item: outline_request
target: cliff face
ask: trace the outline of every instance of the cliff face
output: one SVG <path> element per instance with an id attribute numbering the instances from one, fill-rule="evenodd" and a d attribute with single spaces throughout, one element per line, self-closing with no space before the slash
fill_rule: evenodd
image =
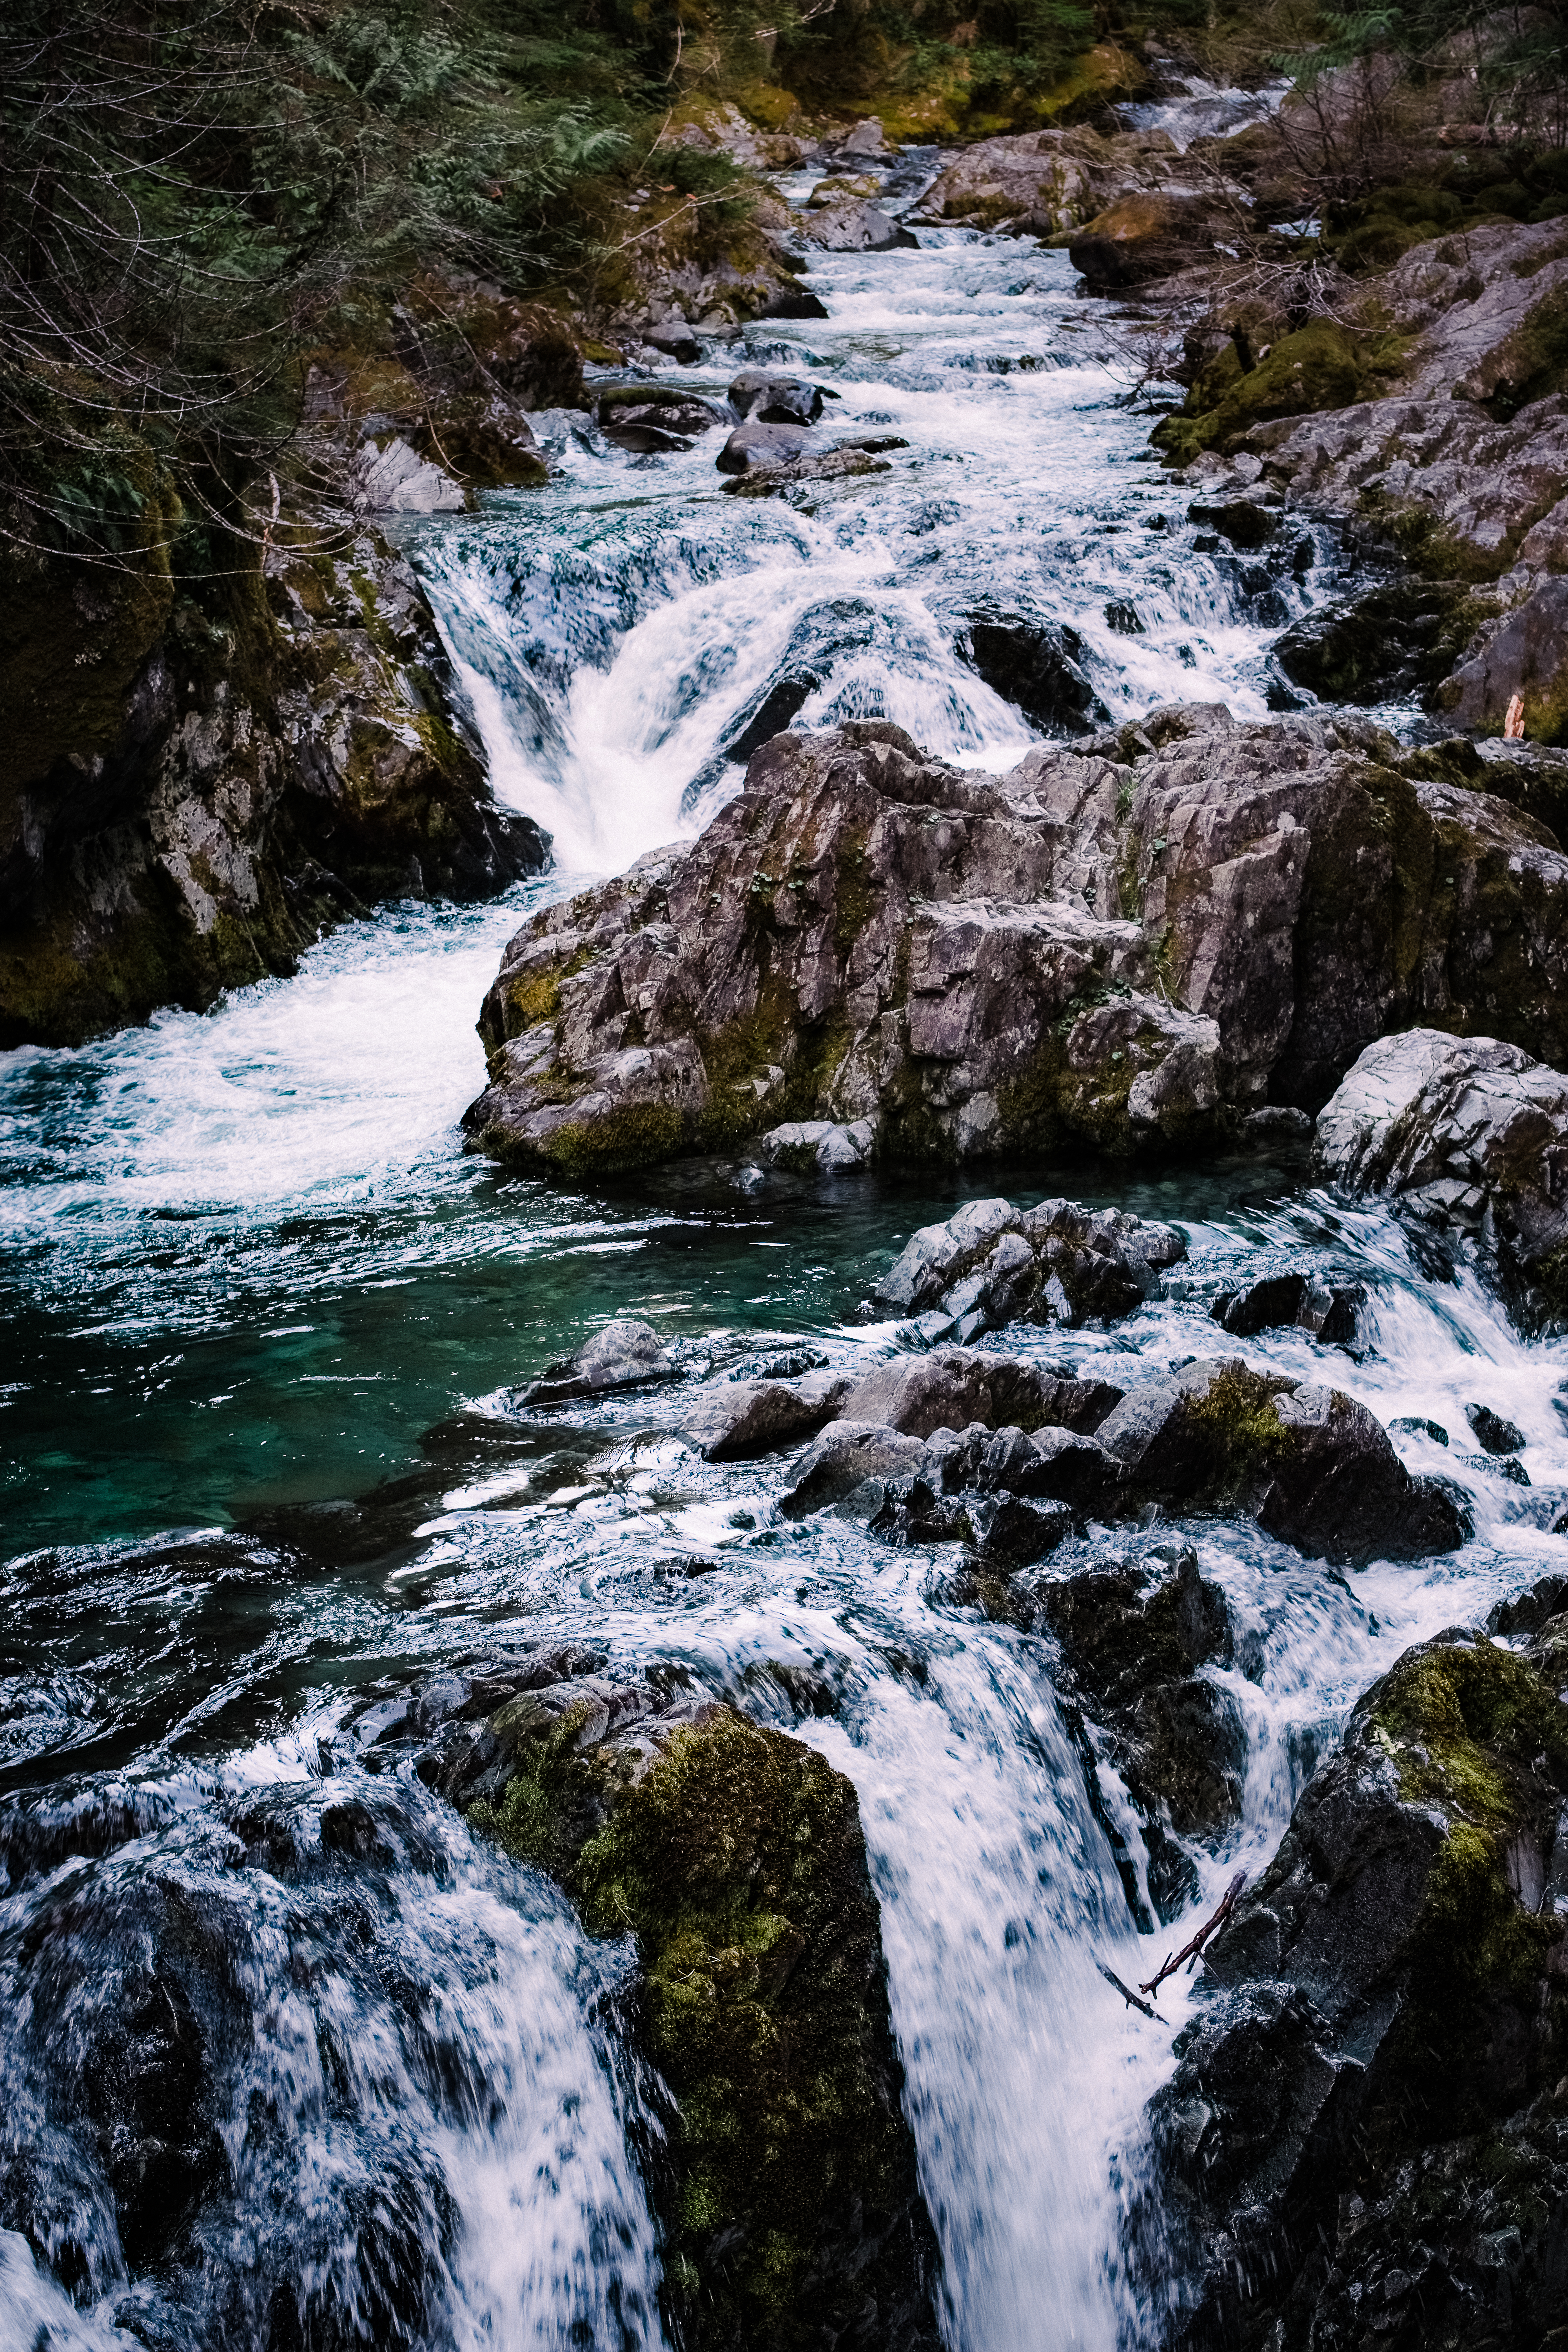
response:
<path id="1" fill-rule="evenodd" d="M 488 896 L 547 862 L 549 839 L 529 820 L 498 809 L 453 706 L 448 662 L 413 571 L 370 526 L 345 532 L 332 554 L 273 547 L 260 567 L 182 591 L 162 556 L 155 498 L 147 500 L 138 559 L 122 566 L 16 562 L 0 584 L 0 706 L 8 713 L 9 757 L 0 778 L 0 1046 L 73 1044 L 171 1003 L 203 1009 L 224 989 L 289 971 L 305 945 L 378 897 Z"/>

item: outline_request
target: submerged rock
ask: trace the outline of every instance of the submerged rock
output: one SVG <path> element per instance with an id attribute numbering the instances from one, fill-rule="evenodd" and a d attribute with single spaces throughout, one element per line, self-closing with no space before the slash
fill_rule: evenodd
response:
<path id="1" fill-rule="evenodd" d="M 1415 1029 L 1368 1046 L 1320 1116 L 1315 1149 L 1322 1171 L 1349 1189 L 1384 1192 L 1424 1219 L 1484 1236 L 1506 1276 L 1525 1284 L 1553 1313 L 1568 1309 L 1568 1079 L 1516 1047 L 1489 1037 L 1455 1038 L 1431 1029 Z"/>
<path id="2" fill-rule="evenodd" d="M 1214 1146 L 1267 1105 L 1315 1110 L 1378 1033 L 1415 1017 L 1488 1022 L 1568 1055 L 1568 861 L 1537 824 L 1493 795 L 1403 773 L 1393 739 L 1311 718 L 1239 727 L 1220 706 L 1169 709 L 1091 746 L 1039 746 L 1001 781 L 943 767 L 885 721 L 775 737 L 752 757 L 744 787 L 694 843 L 650 854 L 615 882 L 540 912 L 514 937 L 481 1014 L 491 1082 L 464 1118 L 471 1146 L 533 1167 L 625 1167 L 736 1143 L 792 1120 L 877 1121 L 883 1159 L 956 1160 L 1085 1143 L 1124 1154 Z"/>
<path id="3" fill-rule="evenodd" d="M 487 1727 L 503 1755 L 500 1793 L 468 1809 L 470 1826 L 561 1879 L 592 1935 L 638 1937 L 648 2056 L 675 2104 L 654 2192 L 663 2210 L 666 2315 L 677 2340 L 703 2351 L 743 2342 L 796 2352 L 827 2340 L 870 2352 L 894 2342 L 937 2352 L 934 2240 L 917 2184 L 913 2139 L 900 2109 L 901 2073 L 890 2027 L 879 1920 L 852 1784 L 807 1748 L 730 1710 L 642 1685 L 604 1690 L 578 1682 L 513 1703 Z"/>
<path id="4" fill-rule="evenodd" d="M 1374 2315 L 1373 2341 L 1415 2346 L 1542 2345 L 1561 2315 L 1568 2007 L 1563 1909 L 1568 1897 L 1568 1714 L 1537 1664 L 1458 1632 L 1410 1651 L 1354 1709 L 1341 1747 L 1310 1783 L 1276 1858 L 1205 1953 L 1209 1997 L 1177 2042 L 1178 2071 L 1149 2108 L 1157 2171 L 1131 2231 L 1142 2293 L 1161 2308 L 1178 2296 L 1161 2339 L 1169 2347 L 1360 2344 Z"/>

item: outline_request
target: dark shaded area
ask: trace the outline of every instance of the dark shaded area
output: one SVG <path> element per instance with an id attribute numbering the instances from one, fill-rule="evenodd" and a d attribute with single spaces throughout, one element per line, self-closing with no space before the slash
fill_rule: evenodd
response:
<path id="1" fill-rule="evenodd" d="M 1080 667 L 1084 643 L 1077 631 L 1065 625 L 1034 622 L 1018 615 L 976 614 L 971 616 L 958 650 L 989 686 L 1038 725 L 1066 732 L 1077 732 L 1109 715 Z"/>

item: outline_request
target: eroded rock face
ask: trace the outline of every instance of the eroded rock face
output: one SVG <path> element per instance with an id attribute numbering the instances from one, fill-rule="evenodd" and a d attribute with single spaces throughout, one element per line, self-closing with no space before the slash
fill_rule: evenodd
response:
<path id="1" fill-rule="evenodd" d="M 1414 1017 L 1514 1034 L 1568 1055 L 1568 862 L 1543 826 L 1494 796 L 1405 773 L 1393 740 L 1357 724 L 1299 719 L 1239 727 L 1221 706 L 1181 706 L 1082 747 L 1042 746 L 1000 781 L 942 767 L 885 721 L 774 738 L 752 756 L 744 787 L 695 844 L 649 855 L 616 881 L 539 914 L 514 937 L 481 1015 L 491 1083 L 465 1118 L 471 1146 L 529 1165 L 623 1167 L 736 1143 L 789 1120 L 874 1121 L 884 1157 L 961 1160 L 1081 1141 L 1119 1153 L 1212 1145 L 1262 1106 L 1317 1108 L 1372 1037 Z"/>
<path id="2" fill-rule="evenodd" d="M 648 2053 L 674 2102 L 662 2181 L 666 2314 L 679 2342 L 713 2350 L 741 2342 L 795 2352 L 831 2340 L 873 2352 L 894 2341 L 938 2352 L 933 2301 L 937 2252 L 916 2179 L 913 2141 L 899 2105 L 902 2079 L 889 2023 L 879 1921 L 852 1785 L 810 1749 L 731 1710 L 650 1685 L 591 1675 L 527 1692 L 497 1708 L 483 1726 L 458 1727 L 426 1770 L 467 1811 L 471 1826 L 561 1879 L 593 1935 L 637 1934 L 644 1974 Z"/>
<path id="3" fill-rule="evenodd" d="M 1037 1581 L 1029 1596 L 1037 1622 L 1047 1626 L 1060 1643 L 1064 1671 L 1058 1689 L 1077 1717 L 1068 1724 L 1083 1753 L 1090 1797 L 1105 1813 L 1096 1774 L 1101 1748 L 1120 1773 L 1144 1822 L 1149 1897 L 1158 1918 L 1171 1919 L 1197 1891 L 1196 1870 L 1176 1837 L 1213 1838 L 1238 1818 L 1246 1758 L 1246 1736 L 1234 1701 L 1199 1671 L 1206 1664 L 1230 1664 L 1236 1645 L 1225 1595 L 1200 1575 L 1194 1553 L 1184 1550 Z M 1108 1819 L 1134 1912 L 1144 1909 L 1121 1833 Z M 1105 1737 L 1098 1746 L 1087 1727 L 1097 1726 Z"/>
<path id="4" fill-rule="evenodd" d="M 1514 1046 L 1489 1037 L 1458 1039 L 1425 1028 L 1378 1041 L 1364 1051 L 1320 1117 L 1315 1150 L 1322 1171 L 1348 1188 L 1388 1193 L 1425 1219 L 1485 1236 L 1497 1250 L 1504 1275 L 1529 1286 L 1553 1313 L 1568 1307 L 1568 1079 Z"/>
<path id="5" fill-rule="evenodd" d="M 1449 1633 L 1408 1653 L 1355 1708 L 1342 1746 L 1308 1787 L 1275 1860 L 1206 1952 L 1211 1998 L 1177 2042 L 1178 2073 L 1150 2105 L 1158 2187 L 1133 2227 L 1145 2274 L 1174 2269 L 1184 2299 L 1163 2335 L 1170 2347 L 1359 2344 L 1375 2314 L 1375 2340 L 1398 2346 L 1539 2344 L 1562 2308 L 1563 2102 L 1552 2091 L 1568 2056 L 1560 1827 L 1568 1793 L 1568 1728 L 1547 1628 L 1531 1656 L 1515 1657 L 1466 1633 Z"/>
<path id="6" fill-rule="evenodd" d="M 174 1003 L 203 1010 L 225 989 L 294 970 L 300 952 L 336 922 L 363 915 L 378 897 L 483 898 L 548 863 L 549 839 L 530 819 L 500 809 L 458 721 L 451 667 L 413 568 L 363 523 L 338 557 L 304 553 L 279 538 L 260 576 L 237 584 L 229 619 L 215 625 L 192 604 L 172 628 L 167 604 L 139 613 L 140 635 L 114 607 L 127 589 L 81 582 L 70 593 L 40 569 L 8 650 L 32 688 L 17 698 L 26 720 L 0 796 L 0 1045 L 71 1044 Z"/>

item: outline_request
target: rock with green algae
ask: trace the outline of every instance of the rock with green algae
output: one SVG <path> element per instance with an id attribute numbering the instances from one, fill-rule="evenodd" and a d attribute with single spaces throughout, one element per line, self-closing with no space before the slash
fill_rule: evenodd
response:
<path id="1" fill-rule="evenodd" d="M 1177 2042 L 1177 2070 L 1149 2108 L 1155 2169 L 1128 2226 L 1134 2268 L 1169 2316 L 1161 2335 L 1166 2347 L 1354 2346 L 1544 2347 L 1562 2320 L 1568 2194 L 1568 1719 L 1548 1626 L 1522 1657 L 1457 1631 L 1409 1651 L 1354 1709 L 1342 1743 L 1303 1794 L 1277 1856 L 1207 1951 L 1210 1992 Z"/>
<path id="2" fill-rule="evenodd" d="M 673 2100 L 667 2149 L 653 2187 L 662 2222 L 666 2311 L 674 2339 L 693 2352 L 741 2344 L 783 2352 L 835 2343 L 872 2352 L 895 2345 L 936 2352 L 934 2238 L 921 2199 L 889 2018 L 878 1913 L 852 1785 L 811 1750 L 730 1710 L 639 1685 L 628 1691 L 580 1681 L 528 1695 L 500 1710 L 487 1728 L 504 1762 L 489 1764 L 487 1784 L 500 1793 L 470 1807 L 470 1825 L 560 1879 L 593 1935 L 636 1935 L 642 1961 L 647 2053 Z"/>
<path id="3" fill-rule="evenodd" d="M 1544 825 L 1491 793 L 1408 769 L 1402 748 L 1366 720 L 1302 717 L 1240 726 L 1222 705 L 1183 705 L 1082 743 L 1040 745 L 1001 779 L 949 769 L 882 720 L 775 736 L 752 754 L 743 788 L 695 842 L 649 854 L 618 879 L 538 913 L 511 940 L 480 1015 L 490 1083 L 464 1116 L 468 1146 L 523 1166 L 582 1173 L 734 1148 L 791 1120 L 875 1121 L 883 1161 L 965 1161 L 1086 1146 L 1124 1156 L 1214 1148 L 1263 1106 L 1316 1111 L 1370 1039 L 1414 1021 L 1488 1031 L 1568 1058 L 1568 858 Z"/>

